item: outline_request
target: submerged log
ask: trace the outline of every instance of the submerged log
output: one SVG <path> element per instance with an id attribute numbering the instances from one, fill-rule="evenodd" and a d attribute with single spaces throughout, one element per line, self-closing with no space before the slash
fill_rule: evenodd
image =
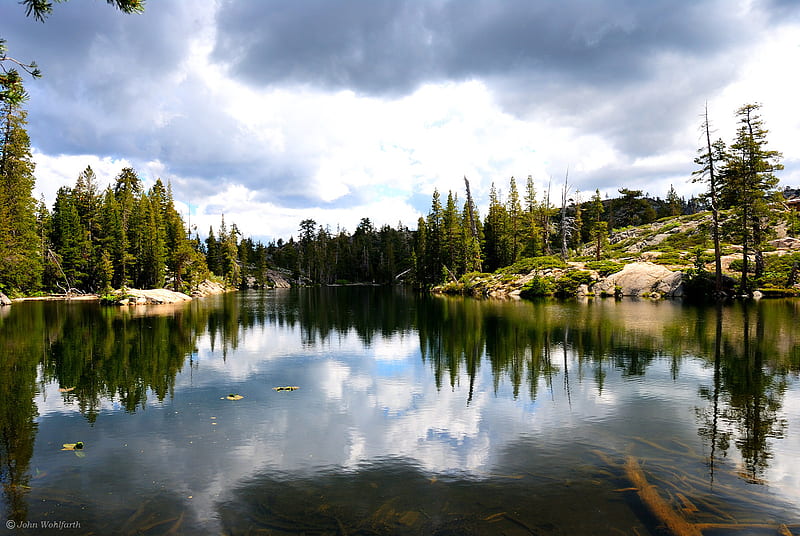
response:
<path id="1" fill-rule="evenodd" d="M 658 493 L 655 487 L 648 483 L 640 466 L 633 456 L 628 456 L 625 466 L 626 475 L 633 485 L 638 488 L 638 495 L 649 511 L 662 523 L 666 526 L 671 533 L 677 536 L 702 536 L 701 530 L 695 525 L 689 522 L 678 512 L 667 503 Z"/>

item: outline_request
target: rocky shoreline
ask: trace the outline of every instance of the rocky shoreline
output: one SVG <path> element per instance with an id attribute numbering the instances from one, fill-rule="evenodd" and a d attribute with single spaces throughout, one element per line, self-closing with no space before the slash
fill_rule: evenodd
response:
<path id="1" fill-rule="evenodd" d="M 635 262 L 627 264 L 619 271 L 603 276 L 598 271 L 589 269 L 582 263 L 572 262 L 563 267 L 532 270 L 526 274 L 519 274 L 510 278 L 486 273 L 462 287 L 445 285 L 433 288 L 434 293 L 450 294 L 455 293 L 469 294 L 476 296 L 502 298 L 506 297 L 517 298 L 537 280 L 542 281 L 557 282 L 570 275 L 579 272 L 584 276 L 581 281 L 575 284 L 571 295 L 579 297 L 596 297 L 613 296 L 620 297 L 679 298 L 684 296 L 684 272 L 670 270 L 664 266 L 648 262 Z"/>
<path id="2" fill-rule="evenodd" d="M 0 292 L 0 305 L 6 306 L 19 301 L 97 301 L 101 300 L 106 304 L 123 306 L 138 305 L 149 305 L 172 304 L 190 301 L 195 298 L 201 298 L 235 290 L 226 288 L 223 284 L 208 280 L 204 280 L 192 290 L 191 295 L 167 289 L 139 289 L 127 288 L 114 291 L 108 295 L 102 297 L 96 294 L 78 295 L 53 295 L 17 298 L 12 300 Z"/>

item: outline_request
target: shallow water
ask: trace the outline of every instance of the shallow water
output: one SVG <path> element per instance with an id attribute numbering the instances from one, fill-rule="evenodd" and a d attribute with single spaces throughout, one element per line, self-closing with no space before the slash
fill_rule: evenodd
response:
<path id="1" fill-rule="evenodd" d="M 628 301 L 562 302 L 490 301 L 422 296 L 398 290 L 371 288 L 336 288 L 239 293 L 173 306 L 106 308 L 90 303 L 19 303 L 0 312 L 0 398 L 3 512 L 19 533 L 38 533 L 50 522 L 74 523 L 66 533 L 311 534 L 670 534 L 692 529 L 705 534 L 800 534 L 800 339 L 797 333 L 800 302 L 784 300 L 703 308 L 670 302 Z M 83 441 L 83 450 L 62 451 L 62 444 Z"/>

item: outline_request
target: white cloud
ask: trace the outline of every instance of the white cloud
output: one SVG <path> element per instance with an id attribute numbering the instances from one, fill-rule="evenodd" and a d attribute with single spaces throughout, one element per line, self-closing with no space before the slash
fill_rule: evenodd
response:
<path id="1" fill-rule="evenodd" d="M 131 167 L 131 162 L 125 159 L 116 159 L 109 157 L 99 157 L 95 155 L 59 155 L 53 156 L 34 151 L 33 158 L 35 164 L 36 188 L 34 194 L 37 198 L 42 195 L 49 207 L 54 202 L 57 190 L 62 186 L 73 187 L 80 173 L 85 170 L 87 166 L 91 166 L 98 179 L 98 187 L 103 188 L 112 184 L 115 176 L 125 167 Z"/>

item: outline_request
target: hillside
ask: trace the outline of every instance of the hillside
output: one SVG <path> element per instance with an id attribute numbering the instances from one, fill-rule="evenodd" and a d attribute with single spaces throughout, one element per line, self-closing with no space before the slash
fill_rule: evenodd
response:
<path id="1" fill-rule="evenodd" d="M 528 258 L 491 273 L 469 273 L 460 279 L 435 287 L 434 292 L 456 294 L 464 293 L 479 296 L 517 296 L 530 297 L 544 295 L 577 296 L 634 296 L 655 298 L 684 296 L 702 292 L 702 284 L 713 278 L 714 258 L 711 236 L 711 212 L 702 212 L 696 214 L 666 218 L 644 225 L 613 230 L 599 262 L 594 259 L 593 245 L 585 245 L 564 261 L 555 256 Z M 784 223 L 773 228 L 774 235 L 764 252 L 766 272 L 757 285 L 760 295 L 794 295 L 800 293 L 800 284 L 796 283 L 796 267 L 800 262 L 800 239 L 789 237 Z M 722 242 L 722 266 L 728 294 L 733 295 L 734 283 L 741 277 L 742 246 Z"/>

